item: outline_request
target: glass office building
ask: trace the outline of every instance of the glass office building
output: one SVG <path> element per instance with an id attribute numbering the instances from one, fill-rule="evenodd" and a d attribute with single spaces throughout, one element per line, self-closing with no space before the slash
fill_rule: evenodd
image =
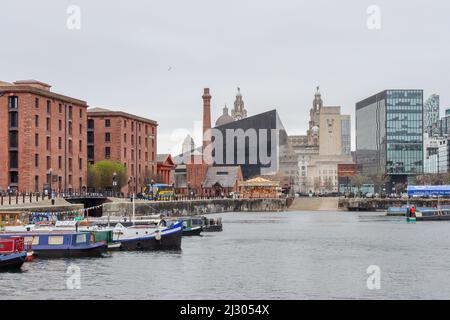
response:
<path id="1" fill-rule="evenodd" d="M 438 125 L 440 114 L 440 97 L 436 94 L 432 94 L 424 103 L 423 124 L 424 128 L 424 132 L 428 133 L 433 134 L 438 132 Z"/>
<path id="2" fill-rule="evenodd" d="M 392 183 L 401 182 L 406 182 L 408 178 L 423 172 L 423 90 L 386 90 L 356 103 L 356 159 L 359 169 L 363 175 L 388 174 Z"/>
<path id="3" fill-rule="evenodd" d="M 350 116 L 348 115 L 342 115 L 341 118 L 341 151 L 343 155 L 351 156 L 351 123 Z"/>

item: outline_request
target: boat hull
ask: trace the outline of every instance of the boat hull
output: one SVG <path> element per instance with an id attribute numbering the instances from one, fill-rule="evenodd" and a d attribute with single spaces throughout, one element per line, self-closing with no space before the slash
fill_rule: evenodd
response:
<path id="1" fill-rule="evenodd" d="M 204 232 L 219 232 L 223 231 L 223 226 L 221 225 L 210 225 L 206 226 L 203 226 L 202 228 Z"/>
<path id="2" fill-rule="evenodd" d="M 163 234 L 159 240 L 154 236 L 144 237 L 132 239 L 118 239 L 113 242 L 121 242 L 120 250 L 125 251 L 132 251 L 139 250 L 137 251 L 156 250 L 181 250 L 181 244 L 182 230 L 180 229 L 167 234 Z"/>
<path id="3" fill-rule="evenodd" d="M 23 253 L 16 253 L 5 255 L 1 255 L 0 258 L 0 271 L 3 271 L 18 270 L 21 268 L 27 257 L 27 253 L 25 252 L 21 252 Z"/>
<path id="4" fill-rule="evenodd" d="M 79 248 L 75 247 L 62 249 L 38 248 L 34 247 L 33 249 L 35 257 L 42 258 L 70 258 L 93 257 L 97 257 L 101 256 L 106 251 L 107 245 L 105 244 L 97 244 L 89 246 Z"/>
<path id="5" fill-rule="evenodd" d="M 419 221 L 439 221 L 450 220 L 450 215 L 444 215 L 440 216 L 438 215 L 434 215 L 432 216 L 428 216 L 416 217 L 416 220 Z"/>
<path id="6" fill-rule="evenodd" d="M 198 236 L 200 235 L 202 231 L 202 227 L 195 227 L 193 228 L 189 228 L 183 229 L 182 234 L 184 236 Z"/>

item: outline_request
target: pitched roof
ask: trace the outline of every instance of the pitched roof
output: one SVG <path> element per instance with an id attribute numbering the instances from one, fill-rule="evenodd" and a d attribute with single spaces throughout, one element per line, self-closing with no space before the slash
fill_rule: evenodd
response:
<path id="1" fill-rule="evenodd" d="M 87 109 L 88 117 L 92 117 L 96 116 L 105 117 L 118 116 L 135 120 L 147 123 L 154 125 L 158 125 L 156 121 L 138 116 L 128 113 L 121 111 L 115 111 L 108 109 L 100 107 L 95 107 Z"/>
<path id="2" fill-rule="evenodd" d="M 156 158 L 157 164 L 163 164 L 167 162 L 168 162 L 169 165 L 175 165 L 175 164 L 170 154 L 157 154 Z"/>
<path id="3" fill-rule="evenodd" d="M 209 167 L 207 171 L 206 176 L 203 183 L 203 187 L 210 188 L 217 184 L 218 184 L 222 187 L 227 188 L 233 188 L 238 181 L 238 176 L 240 168 L 239 166 L 216 166 L 214 167 Z"/>

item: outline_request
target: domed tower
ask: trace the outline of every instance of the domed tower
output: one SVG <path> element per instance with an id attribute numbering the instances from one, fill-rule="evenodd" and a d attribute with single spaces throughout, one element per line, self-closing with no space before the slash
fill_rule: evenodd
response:
<path id="1" fill-rule="evenodd" d="M 232 117 L 229 115 L 227 106 L 225 104 L 225 106 L 223 109 L 223 113 L 216 121 L 215 125 L 216 127 L 224 125 L 230 123 L 234 121 L 233 117 Z"/>
<path id="2" fill-rule="evenodd" d="M 236 99 L 234 103 L 234 109 L 232 110 L 231 115 L 232 116 L 234 120 L 239 120 L 243 119 L 247 117 L 247 112 L 245 108 L 244 103 L 241 92 L 240 93 L 240 89 L 238 86 L 238 91 L 236 97 Z"/>
<path id="3" fill-rule="evenodd" d="M 320 91 L 319 90 L 319 86 L 317 86 L 317 88 L 312 105 L 312 107 L 310 110 L 310 114 L 309 129 L 307 132 L 308 140 L 308 144 L 314 146 L 318 146 L 319 124 L 320 119 L 319 118 L 321 110 L 323 106 L 323 102 Z"/>
<path id="4" fill-rule="evenodd" d="M 182 153 L 184 154 L 189 153 L 195 149 L 195 143 L 192 137 L 188 134 L 184 140 L 182 146 Z"/>

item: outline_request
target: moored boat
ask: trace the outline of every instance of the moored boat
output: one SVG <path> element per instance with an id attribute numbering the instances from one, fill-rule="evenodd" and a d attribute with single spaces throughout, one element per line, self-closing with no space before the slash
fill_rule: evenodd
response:
<path id="1" fill-rule="evenodd" d="M 184 236 L 199 236 L 203 230 L 202 225 L 202 221 L 201 217 L 179 217 L 177 218 L 173 218 L 173 220 L 178 221 L 182 221 L 183 225 L 182 234 Z"/>
<path id="2" fill-rule="evenodd" d="M 425 208 L 423 209 L 417 209 L 415 215 L 417 221 L 433 221 L 450 220 L 450 208 Z"/>
<path id="3" fill-rule="evenodd" d="M 0 233 L 0 238 L 4 239 L 6 238 L 19 236 L 24 238 L 24 243 L 31 246 L 36 257 L 43 258 L 59 258 L 84 257 L 101 256 L 106 249 L 106 244 L 102 242 L 93 242 L 88 233 L 68 231 L 30 231 L 28 232 L 22 232 Z"/>
<path id="4" fill-rule="evenodd" d="M 203 223 L 202 228 L 204 232 L 219 232 L 223 231 L 222 218 L 212 218 L 202 217 L 203 221 Z"/>
<path id="5" fill-rule="evenodd" d="M 115 226 L 113 236 L 113 243 L 120 243 L 120 250 L 177 250 L 181 249 L 182 226 L 182 222 L 177 222 L 165 228 L 150 229 L 144 226 L 139 226 L 125 227 L 119 224 Z"/>
<path id="6" fill-rule="evenodd" d="M 8 238 L 0 239 L 0 271 L 19 270 L 27 258 L 27 253 L 25 250 L 24 241 L 23 237 L 10 237 Z"/>

